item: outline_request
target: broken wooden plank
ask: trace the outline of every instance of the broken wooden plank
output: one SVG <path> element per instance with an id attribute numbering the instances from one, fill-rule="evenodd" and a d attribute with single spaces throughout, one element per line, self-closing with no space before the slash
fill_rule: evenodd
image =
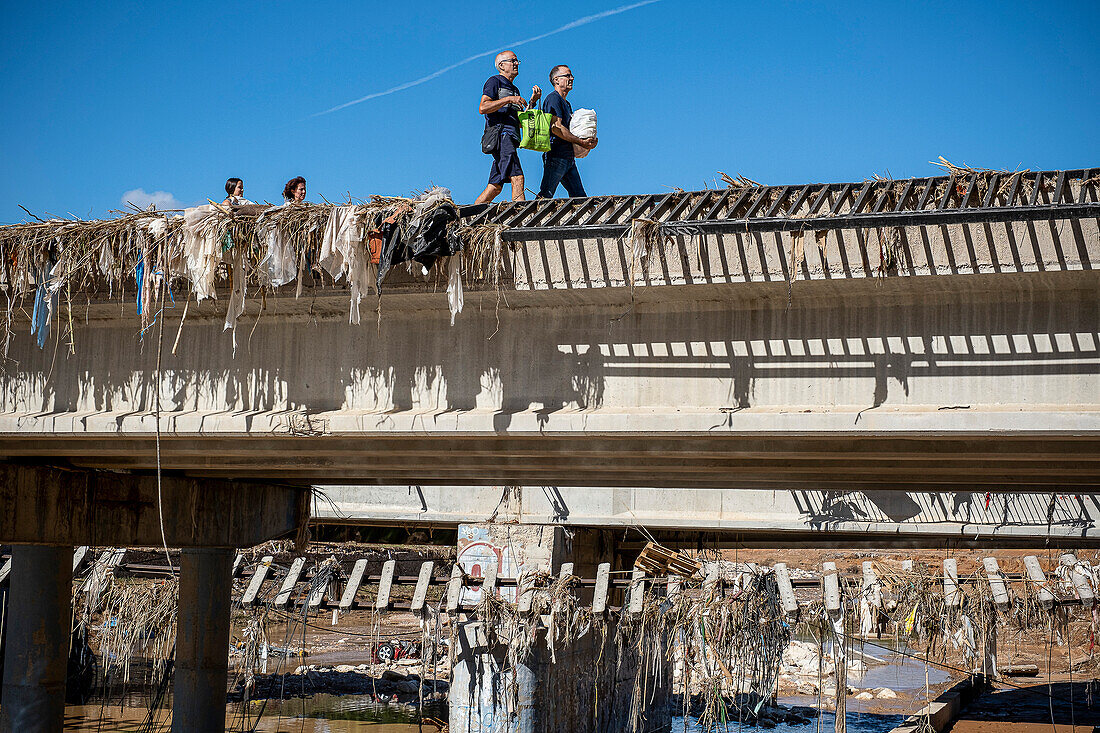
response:
<path id="1" fill-rule="evenodd" d="M 305 561 L 305 557 L 298 557 L 293 560 L 286 576 L 278 593 L 275 598 L 273 603 L 275 607 L 281 608 L 286 606 L 302 571 Z"/>
<path id="2" fill-rule="evenodd" d="M 459 607 L 462 589 L 464 573 L 462 567 L 456 562 L 452 569 L 451 576 L 447 588 L 447 603 L 446 608 L 449 613 L 456 612 Z"/>
<path id="3" fill-rule="evenodd" d="M 774 570 L 777 584 L 780 596 L 781 606 L 785 614 L 790 615 L 797 614 L 799 606 L 793 590 L 787 565 L 783 562 L 777 562 L 774 566 Z"/>
<path id="4" fill-rule="evenodd" d="M 944 572 L 943 577 L 944 597 L 947 607 L 957 609 L 961 604 L 961 595 L 958 584 L 958 579 L 957 560 L 954 558 L 947 558 L 943 560 L 943 566 Z"/>
<path id="5" fill-rule="evenodd" d="M 271 567 L 273 560 L 273 556 L 269 555 L 263 557 L 257 566 L 241 599 L 241 605 L 244 607 L 249 607 L 254 603 Z"/>
<path id="6" fill-rule="evenodd" d="M 1000 570 L 998 562 L 995 557 L 985 557 L 983 560 L 983 567 L 996 605 L 1002 610 L 1007 609 L 1010 603 L 1010 599 L 1007 587 L 1003 575 Z"/>
<path id="7" fill-rule="evenodd" d="M 244 558 L 243 554 L 238 552 L 235 558 L 232 566 L 231 577 L 236 577 Z"/>
<path id="8" fill-rule="evenodd" d="M 12 562 L 12 558 L 9 557 L 3 564 L 0 568 L 0 583 L 4 582 L 10 574 L 11 566 Z"/>
<path id="9" fill-rule="evenodd" d="M 1045 609 L 1049 610 L 1053 607 L 1055 599 L 1054 595 L 1047 586 L 1047 579 L 1037 556 L 1025 556 L 1023 560 L 1027 576 L 1036 591 L 1040 605 Z"/>
<path id="10" fill-rule="evenodd" d="M 606 611 L 610 577 L 610 563 L 600 563 L 597 568 L 592 606 L 592 611 L 593 615 L 602 614 Z"/>
<path id="11" fill-rule="evenodd" d="M 368 564 L 368 560 L 363 557 L 354 563 L 354 564 L 338 606 L 340 610 L 348 610 L 352 608 Z"/>
<path id="12" fill-rule="evenodd" d="M 426 561 L 422 563 L 416 586 L 414 590 L 410 611 L 414 613 L 422 613 L 425 607 L 426 598 L 428 589 L 434 570 L 434 561 Z"/>
<path id="13" fill-rule="evenodd" d="M 383 610 L 388 607 L 390 600 L 390 596 L 396 564 L 395 560 L 387 560 L 383 565 L 378 592 L 375 603 L 375 610 Z"/>
<path id="14" fill-rule="evenodd" d="M 642 569 L 652 576 L 658 576 L 672 572 L 689 577 L 694 575 L 699 570 L 699 563 L 681 553 L 664 547 L 650 540 L 645 546 L 635 562 L 634 567 Z"/>

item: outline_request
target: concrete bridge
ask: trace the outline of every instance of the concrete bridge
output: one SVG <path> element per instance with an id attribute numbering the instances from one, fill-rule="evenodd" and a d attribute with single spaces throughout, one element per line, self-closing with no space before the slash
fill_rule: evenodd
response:
<path id="1" fill-rule="evenodd" d="M 451 326 L 443 276 L 391 278 L 375 319 L 348 326 L 348 291 L 324 283 L 248 301 L 235 352 L 224 326 L 225 300 L 171 307 L 154 328 L 141 332 L 134 307 L 87 293 L 68 293 L 60 320 L 72 334 L 39 350 L 24 313 L 17 313 L 0 391 L 0 460 L 23 467 L 5 488 L 0 542 L 13 542 L 13 614 L 63 623 L 62 593 L 71 544 L 93 544 L 111 529 L 114 545 L 145 544 L 164 490 L 173 508 L 167 533 L 189 550 L 180 597 L 225 584 L 234 528 L 203 495 L 204 481 L 228 495 L 265 498 L 249 539 L 289 532 L 304 522 L 303 487 L 326 484 L 338 503 L 327 517 L 366 522 L 456 522 L 501 504 L 490 487 L 523 486 L 532 503 L 504 508 L 517 520 L 589 526 L 651 525 L 664 532 L 721 531 L 725 541 L 863 542 L 943 546 L 945 539 L 963 543 L 1093 542 L 1100 481 L 1100 170 L 959 174 L 931 179 L 767 187 L 505 204 L 464 210 L 467 225 L 499 227 L 510 248 L 500 284 L 467 282 L 465 309 Z M 181 621 L 183 692 L 177 685 L 177 729 L 207 729 L 218 720 L 228 609 L 205 606 Z M 26 673 L 5 684 L 4 726 L 28 730 L 38 711 L 54 720 L 60 631 L 43 648 L 29 626 L 13 657 Z M 85 522 L 39 522 L 52 502 L 69 502 L 74 471 Z M 56 592 L 34 596 L 17 589 L 48 575 Z M 420 487 L 420 508 L 385 502 Z M 187 528 L 211 526 L 208 538 Z"/>
<path id="2" fill-rule="evenodd" d="M 142 339 L 131 305 L 72 298 L 73 352 L 59 342 L 41 351 L 17 319 L 0 403 L 0 456 L 93 469 L 151 470 L 157 467 L 153 408 L 160 393 L 161 468 L 184 475 L 309 483 L 484 484 L 850 490 L 1092 491 L 1100 479 L 1100 292 L 1097 191 L 1089 170 L 990 179 L 983 202 L 977 178 L 770 188 L 507 204 L 470 217 L 512 224 L 504 235 L 514 243 L 503 288 L 468 286 L 465 310 L 451 327 L 441 283 L 404 282 L 387 288 L 377 324 L 347 325 L 347 293 L 324 286 L 267 298 L 263 314 L 250 302 L 234 357 L 221 301 L 192 305 L 181 330 L 182 303 L 167 313 L 161 348 L 152 330 Z M 661 243 L 644 263 L 631 254 L 625 231 L 638 219 L 661 221 Z"/>

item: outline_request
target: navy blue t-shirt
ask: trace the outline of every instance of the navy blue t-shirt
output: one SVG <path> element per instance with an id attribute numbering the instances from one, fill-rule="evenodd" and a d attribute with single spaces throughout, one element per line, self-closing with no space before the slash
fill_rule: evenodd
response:
<path id="1" fill-rule="evenodd" d="M 518 88 L 502 75 L 498 74 L 491 77 L 485 82 L 483 89 L 483 95 L 488 97 L 492 100 L 499 100 L 511 96 L 521 96 Z M 519 127 L 518 112 L 523 109 L 511 103 L 496 111 L 485 115 L 489 126 L 501 124 L 512 131 L 515 137 L 519 138 Z"/>
<path id="2" fill-rule="evenodd" d="M 555 90 L 543 98 L 540 107 L 542 111 L 552 114 L 560 119 L 563 126 L 568 129 L 571 121 L 572 111 L 570 103 Z M 556 136 L 552 136 L 550 156 L 557 157 L 575 158 L 573 144 Z"/>

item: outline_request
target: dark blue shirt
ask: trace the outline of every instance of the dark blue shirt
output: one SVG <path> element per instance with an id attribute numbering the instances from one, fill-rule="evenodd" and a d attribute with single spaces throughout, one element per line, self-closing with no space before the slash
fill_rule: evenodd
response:
<path id="1" fill-rule="evenodd" d="M 569 128 L 573 111 L 569 102 L 555 90 L 543 98 L 540 107 L 542 111 L 552 114 L 560 119 L 563 126 Z M 573 144 L 556 136 L 552 136 L 550 155 L 556 157 L 575 158 Z"/>
<path id="2" fill-rule="evenodd" d="M 491 77 L 485 82 L 483 89 L 483 95 L 488 97 L 492 100 L 499 100 L 511 96 L 521 96 L 518 88 L 503 76 L 498 74 Z M 518 112 L 523 109 L 513 104 L 509 104 L 498 110 L 485 115 L 489 126 L 500 124 L 511 130 L 518 140 L 519 134 L 519 127 Z"/>

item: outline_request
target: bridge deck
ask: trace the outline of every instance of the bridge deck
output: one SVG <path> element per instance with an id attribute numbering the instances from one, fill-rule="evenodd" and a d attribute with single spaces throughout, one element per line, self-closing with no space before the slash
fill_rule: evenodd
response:
<path id="1" fill-rule="evenodd" d="M 135 471 L 155 469 L 156 404 L 159 395 L 163 469 L 185 474 L 323 483 L 501 484 L 731 488 L 1015 490 L 1083 493 L 1100 490 L 1100 208 L 1097 169 L 1070 171 L 773 187 L 503 204 L 467 212 L 469 222 L 505 224 L 516 246 L 502 291 L 483 285 L 469 289 L 466 308 L 451 327 L 441 284 L 396 283 L 382 299 L 381 318 L 347 325 L 347 291 L 329 286 L 304 289 L 247 301 L 236 355 L 223 328 L 224 299 L 166 311 L 163 340 L 139 332 L 133 306 L 71 298 L 64 315 L 74 327 L 73 354 L 61 339 L 40 351 L 19 314 L 0 393 L 0 457 Z M 660 245 L 641 267 L 621 235 L 639 218 L 660 222 Z"/>

